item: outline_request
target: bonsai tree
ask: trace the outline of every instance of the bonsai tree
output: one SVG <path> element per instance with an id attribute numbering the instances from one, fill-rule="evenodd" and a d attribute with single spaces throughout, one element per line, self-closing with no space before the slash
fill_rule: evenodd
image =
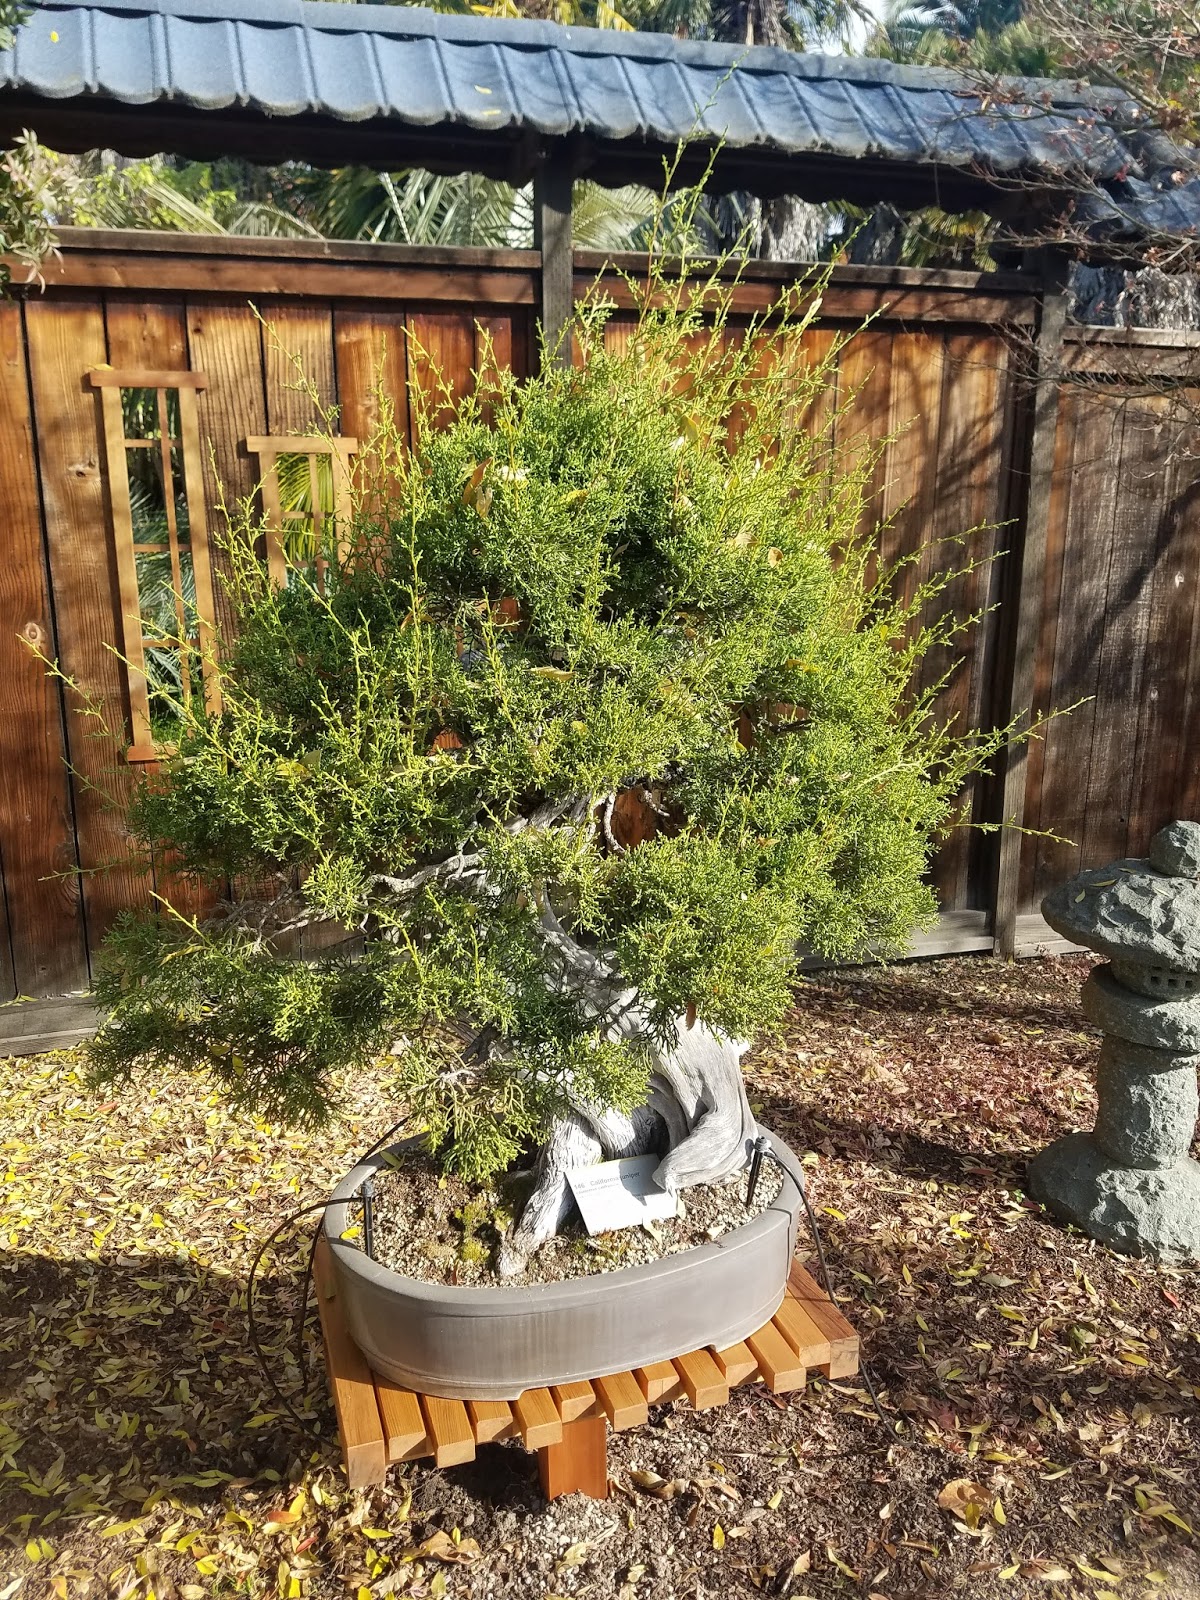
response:
<path id="1" fill-rule="evenodd" d="M 1000 740 L 959 740 L 930 716 L 935 687 L 913 689 L 916 663 L 957 625 L 917 626 L 937 579 L 904 606 L 894 601 L 864 514 L 871 453 L 843 458 L 801 421 L 834 381 L 829 363 L 804 364 L 801 336 L 816 303 L 795 297 L 741 338 L 729 327 L 727 290 L 657 281 L 621 337 L 600 301 L 579 313 L 577 364 L 522 383 L 493 372 L 436 427 L 448 395 L 414 396 L 416 444 L 402 445 L 388 412 L 366 455 L 353 528 L 337 530 L 343 544 L 274 589 L 254 551 L 253 513 L 233 542 L 238 633 L 224 642 L 220 717 L 180 702 L 177 751 L 139 791 L 132 817 L 140 837 L 219 890 L 209 916 L 124 916 L 109 939 L 97 988 L 110 1018 L 90 1049 L 97 1076 L 203 1065 L 236 1101 L 281 1118 L 318 1117 L 328 1108 L 332 1070 L 397 1050 L 404 1107 L 442 1162 L 480 1182 L 536 1151 L 535 1187 L 503 1249 L 501 1269 L 515 1272 L 570 1211 L 567 1168 L 605 1156 L 660 1151 L 659 1182 L 676 1191 L 741 1169 L 754 1128 L 739 1067 L 747 1042 L 783 1019 L 800 945 L 840 958 L 898 949 L 936 910 L 923 872 L 965 777 Z"/>

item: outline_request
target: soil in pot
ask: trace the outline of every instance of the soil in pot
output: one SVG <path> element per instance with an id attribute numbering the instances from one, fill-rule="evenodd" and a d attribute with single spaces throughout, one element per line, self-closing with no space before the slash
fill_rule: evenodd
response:
<path id="1" fill-rule="evenodd" d="M 682 1216 L 590 1238 L 577 1213 L 557 1236 L 540 1247 L 523 1273 L 502 1280 L 494 1269 L 501 1234 L 524 1199 L 525 1190 L 517 1180 L 486 1192 L 440 1170 L 430 1158 L 413 1153 L 400 1165 L 382 1170 L 375 1179 L 373 1255 L 377 1261 L 406 1276 L 434 1284 L 492 1287 L 561 1281 L 647 1264 L 679 1251 L 711 1242 L 766 1210 L 779 1195 L 782 1177 L 772 1162 L 764 1164 L 752 1207 L 745 1204 L 746 1180 L 744 1173 L 728 1183 L 690 1188 L 681 1196 Z"/>

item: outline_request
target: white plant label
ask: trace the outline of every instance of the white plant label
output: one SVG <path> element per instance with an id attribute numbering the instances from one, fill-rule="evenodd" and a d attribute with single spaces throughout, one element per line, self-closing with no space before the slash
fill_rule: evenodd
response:
<path id="1" fill-rule="evenodd" d="M 610 1161 L 568 1170 L 567 1177 L 589 1234 L 595 1235 L 674 1217 L 679 1213 L 677 1198 L 653 1182 L 653 1174 L 661 1158 L 651 1154 Z"/>

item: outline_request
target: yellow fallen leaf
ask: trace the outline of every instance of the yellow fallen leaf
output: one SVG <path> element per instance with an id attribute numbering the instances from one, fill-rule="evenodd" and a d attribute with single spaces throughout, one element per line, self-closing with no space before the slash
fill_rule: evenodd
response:
<path id="1" fill-rule="evenodd" d="M 712 1533 L 712 1547 L 717 1550 L 722 1550 L 725 1545 L 725 1532 L 721 1525 L 718 1523 L 714 1525 Z"/>
<path id="2" fill-rule="evenodd" d="M 975 1529 L 984 1514 L 990 1510 L 992 1498 L 984 1487 L 969 1479 L 959 1478 L 948 1481 L 939 1493 L 937 1499 L 938 1506 L 966 1524 L 970 1529 Z"/>
<path id="3" fill-rule="evenodd" d="M 1086 1576 L 1092 1579 L 1108 1583 L 1120 1580 L 1114 1580 L 1114 1575 L 1110 1572 L 1090 1566 L 1081 1557 L 1072 1557 L 1073 1562 L 1077 1569 Z"/>
<path id="4" fill-rule="evenodd" d="M 994 1503 L 992 1510 L 992 1515 L 995 1522 L 1001 1525 L 1006 1525 L 1007 1519 L 1002 1502 L 998 1497 Z"/>
<path id="5" fill-rule="evenodd" d="M 769 1509 L 774 1510 L 778 1508 L 782 1501 L 783 1495 L 782 1489 L 777 1489 L 770 1497 L 766 1503 Z"/>
<path id="6" fill-rule="evenodd" d="M 1149 1507 L 1141 1514 L 1148 1518 L 1159 1518 L 1179 1528 L 1190 1536 L 1194 1535 L 1192 1527 L 1168 1503 L 1160 1503 Z"/>
<path id="7" fill-rule="evenodd" d="M 560 1559 L 562 1566 L 571 1567 L 582 1564 L 587 1558 L 590 1547 L 586 1541 L 580 1541 L 571 1544 L 563 1554 Z"/>
<path id="8" fill-rule="evenodd" d="M 401 1559 L 406 1562 L 422 1559 L 429 1559 L 452 1563 L 468 1563 L 479 1558 L 481 1551 L 477 1541 L 471 1538 L 461 1538 L 457 1544 L 444 1530 L 438 1530 L 419 1545 L 404 1553 Z"/>
<path id="9" fill-rule="evenodd" d="M 857 1583 L 861 1580 L 861 1574 L 840 1557 L 832 1544 L 826 1543 L 826 1554 L 831 1563 L 847 1576 Z"/>

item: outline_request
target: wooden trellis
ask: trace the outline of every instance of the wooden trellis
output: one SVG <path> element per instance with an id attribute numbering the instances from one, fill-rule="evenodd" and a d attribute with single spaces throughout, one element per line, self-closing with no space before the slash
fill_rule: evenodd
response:
<path id="1" fill-rule="evenodd" d="M 302 436 L 250 436 L 245 441 L 247 451 L 258 456 L 261 474 L 260 483 L 266 527 L 266 551 L 270 578 L 276 585 L 286 586 L 288 565 L 287 546 L 289 529 L 311 521 L 318 576 L 325 565 L 319 554 L 325 543 L 325 521 L 332 516 L 339 561 L 348 553 L 352 512 L 351 457 L 358 452 L 358 440 L 348 437 Z M 284 505 L 279 472 L 280 458 L 289 456 L 306 457 L 311 510 Z M 327 505 L 320 480 L 318 460 L 329 459 L 332 475 L 332 506 Z"/>
<path id="2" fill-rule="evenodd" d="M 204 373 L 99 367 L 87 372 L 88 383 L 100 392 L 111 517 L 121 611 L 122 646 L 126 664 L 133 742 L 125 754 L 130 762 L 153 761 L 160 753 L 153 736 L 145 653 L 147 649 L 177 651 L 183 696 L 192 692 L 190 653 L 195 648 L 202 676 L 206 708 L 213 714 L 220 710 L 220 691 L 213 641 L 213 591 L 196 396 L 208 384 Z M 162 479 L 166 540 L 143 540 L 135 529 L 129 478 L 129 451 L 147 450 L 157 453 Z M 170 555 L 176 631 L 173 636 L 147 637 L 142 611 L 137 557 L 150 554 Z M 154 392 L 157 433 L 147 437 L 127 437 L 121 393 L 138 390 Z M 190 556 L 195 592 L 195 616 L 188 617 L 183 567 L 184 555 Z M 183 488 L 187 527 L 180 527 L 176 488 Z M 169 398 L 175 395 L 179 432 L 174 431 Z M 181 458 L 177 482 L 176 448 Z"/>

